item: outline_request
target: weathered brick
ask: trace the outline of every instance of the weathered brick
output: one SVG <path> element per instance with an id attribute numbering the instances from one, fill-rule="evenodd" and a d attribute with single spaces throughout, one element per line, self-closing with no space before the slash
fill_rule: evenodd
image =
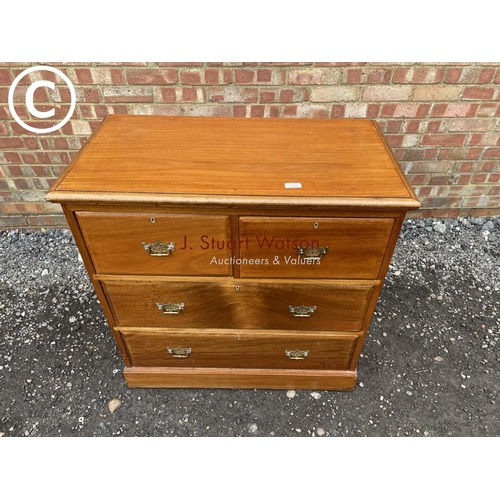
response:
<path id="1" fill-rule="evenodd" d="M 466 159 L 469 151 L 467 147 L 458 147 L 454 148 L 442 148 L 438 156 L 438 160 L 462 160 Z"/>
<path id="2" fill-rule="evenodd" d="M 136 69 L 134 70 L 127 70 L 126 73 L 127 82 L 132 85 L 162 85 L 173 84 L 178 81 L 178 77 L 177 70 L 173 69 L 160 70 L 158 69 Z"/>
<path id="3" fill-rule="evenodd" d="M 411 68 L 395 68 L 393 71 L 392 82 L 395 83 L 408 83 L 410 82 L 412 73 L 411 72 Z"/>
<path id="4" fill-rule="evenodd" d="M 265 107 L 264 105 L 252 105 L 250 109 L 250 116 L 253 117 L 264 117 Z"/>
<path id="5" fill-rule="evenodd" d="M 151 104 L 136 104 L 130 105 L 130 110 L 131 114 L 150 115 L 177 116 L 182 115 L 181 107 L 179 104 L 175 105 L 169 104 Z"/>
<path id="6" fill-rule="evenodd" d="M 235 70 L 234 71 L 234 75 L 235 83 L 240 84 L 250 83 L 254 83 L 255 79 L 255 72 L 254 70 L 246 69 L 237 69 Z"/>
<path id="7" fill-rule="evenodd" d="M 278 118 L 280 115 L 280 107 L 276 105 L 270 105 L 265 108 L 269 111 L 269 117 L 274 118 Z"/>
<path id="8" fill-rule="evenodd" d="M 464 142 L 466 135 L 464 134 L 428 134 L 423 136 L 422 143 L 423 146 L 431 145 L 440 146 L 461 146 Z"/>
<path id="9" fill-rule="evenodd" d="M 369 118 L 373 119 L 378 117 L 380 112 L 380 105 L 378 104 L 368 104 L 367 110 L 366 113 L 366 117 Z"/>
<path id="10" fill-rule="evenodd" d="M 303 68 L 299 69 L 292 69 L 289 71 L 288 82 L 293 85 L 313 85 L 320 84 L 329 85 L 338 83 L 340 78 L 341 70 L 337 68 Z"/>
<path id="11" fill-rule="evenodd" d="M 483 153 L 483 158 L 500 158 L 500 148 L 486 148 L 484 154 Z"/>
<path id="12" fill-rule="evenodd" d="M 405 120 L 404 124 L 403 125 L 402 132 L 411 133 L 420 133 L 425 131 L 426 129 L 426 123 L 425 121 L 417 120 Z"/>
<path id="13" fill-rule="evenodd" d="M 213 105 L 193 104 L 195 105 L 183 106 L 183 116 L 211 116 L 228 117 L 232 116 L 232 109 L 231 105 Z"/>
<path id="14" fill-rule="evenodd" d="M 391 79 L 392 73 L 392 69 L 384 68 L 385 69 L 379 68 L 375 69 L 368 69 L 365 74 L 365 81 L 368 83 L 389 83 Z"/>
<path id="15" fill-rule="evenodd" d="M 258 69 L 257 72 L 257 82 L 260 83 L 271 83 L 273 74 L 271 70 L 267 69 Z"/>
<path id="16" fill-rule="evenodd" d="M 153 102 L 153 87 L 133 87 L 127 86 L 125 87 L 106 87 L 102 89 L 105 102 Z"/>
<path id="17" fill-rule="evenodd" d="M 330 109 L 328 105 L 314 104 L 307 104 L 303 103 L 296 106 L 296 116 L 299 118 L 325 118 L 325 119 L 330 117 Z"/>
<path id="18" fill-rule="evenodd" d="M 52 214 L 50 215 L 46 215 L 26 216 L 25 218 L 29 226 L 39 228 L 43 227 L 60 228 L 67 228 L 68 226 L 67 221 L 64 215 L 58 215 Z"/>
<path id="19" fill-rule="evenodd" d="M 94 83 L 91 72 L 90 68 L 76 68 L 68 71 L 70 75 L 74 75 L 72 78 L 73 82 L 80 84 L 92 84 Z"/>
<path id="20" fill-rule="evenodd" d="M 497 142 L 500 136 L 497 134 L 486 133 L 484 134 L 471 134 L 467 142 L 470 146 L 493 146 L 497 145 Z"/>
<path id="21" fill-rule="evenodd" d="M 429 197 L 421 199 L 421 204 L 422 208 L 437 208 L 457 206 L 460 203 L 461 199 L 449 199 L 443 196 L 437 197 Z"/>
<path id="22" fill-rule="evenodd" d="M 491 82 L 495 74 L 495 68 L 484 68 L 476 67 L 474 68 L 468 68 L 464 69 L 461 76 L 459 81 L 465 83 L 474 83 L 485 84 Z"/>
<path id="23" fill-rule="evenodd" d="M 420 187 L 420 186 L 425 185 L 423 186 L 427 185 L 429 180 L 430 176 L 426 174 L 418 174 L 416 175 L 408 175 L 406 176 L 411 185 L 415 187 L 415 186 L 419 186 L 419 188 L 419 189 L 423 189 L 425 188 Z M 402 168 L 406 171 L 406 164 L 401 164 Z M 430 191 L 430 190 L 431 189 L 426 187 L 425 189 L 427 189 Z M 411 168 L 411 164 L 410 164 L 408 168 Z"/>
<path id="24" fill-rule="evenodd" d="M 343 118 L 345 115 L 345 105 L 339 104 L 333 104 L 331 110 L 331 118 Z"/>
<path id="25" fill-rule="evenodd" d="M 478 160 L 481 156 L 483 152 L 483 148 L 470 148 L 467 154 L 467 156 L 466 158 L 470 160 Z"/>
<path id="26" fill-rule="evenodd" d="M 472 103 L 449 103 L 447 104 L 433 104 L 431 111 L 431 116 L 452 117 L 470 117 L 475 116 L 476 112 L 478 108 L 478 104 Z"/>
<path id="27" fill-rule="evenodd" d="M 206 101 L 206 96 L 204 88 L 187 87 L 182 87 L 182 102 L 196 102 L 200 103 Z"/>
<path id="28" fill-rule="evenodd" d="M 342 74 L 341 79 L 342 83 L 361 83 L 364 75 L 363 71 L 361 68 L 357 68 L 353 69 L 352 68 L 345 70 Z M 333 83 L 337 83 L 335 82 L 330 82 Z"/>
<path id="29" fill-rule="evenodd" d="M 444 68 L 414 67 L 416 68 L 412 68 L 411 81 L 413 83 L 438 83 L 442 80 L 445 73 Z"/>
<path id="30" fill-rule="evenodd" d="M 485 195 L 490 196 L 496 196 L 500 198 L 500 186 L 494 186 L 487 188 L 485 192 Z"/>
<path id="31" fill-rule="evenodd" d="M 162 87 L 157 90 L 156 97 L 157 95 L 157 100 L 160 102 L 172 103 L 177 101 L 177 92 L 178 88 L 170 87 Z"/>
<path id="32" fill-rule="evenodd" d="M 458 83 L 459 80 L 462 75 L 462 68 L 448 68 L 445 75 L 444 79 L 445 83 Z"/>
<path id="33" fill-rule="evenodd" d="M 452 120 L 449 125 L 448 129 L 450 132 L 459 131 L 485 131 L 492 130 L 496 123 L 496 118 L 458 118 Z"/>
<path id="34" fill-rule="evenodd" d="M 309 94 L 309 90 L 302 88 L 297 88 L 295 89 L 284 89 L 280 91 L 279 96 L 279 102 L 302 102 L 308 100 Z"/>
<path id="35" fill-rule="evenodd" d="M 22 216 L 0 215 L 0 228 L 5 229 L 24 227 L 28 225 L 26 218 Z M 6 206 L 8 205 L 3 205 Z"/>
<path id="36" fill-rule="evenodd" d="M 347 118 L 366 118 L 367 116 L 368 104 L 365 103 L 361 104 L 357 103 L 353 104 L 349 103 L 345 107 L 345 112 L 344 116 Z"/>
<path id="37" fill-rule="evenodd" d="M 467 207 L 484 207 L 493 208 L 497 210 L 500 205 L 500 196 L 482 196 L 472 197 L 463 198 L 462 206 Z"/>
<path id="38" fill-rule="evenodd" d="M 94 83 L 100 85 L 114 85 L 125 84 L 125 78 L 122 70 L 117 68 L 91 68 L 90 70 L 92 77 Z"/>
<path id="39" fill-rule="evenodd" d="M 427 132 L 435 133 L 442 132 L 446 132 L 448 123 L 447 121 L 439 120 L 429 120 L 427 123 Z"/>
<path id="40" fill-rule="evenodd" d="M 388 133 L 397 133 L 401 132 L 402 120 L 391 120 L 386 123 L 385 131 Z"/>
<path id="41" fill-rule="evenodd" d="M 89 122 L 84 120 L 71 120 L 70 123 L 74 134 L 79 135 L 90 135 L 92 131 Z"/>
<path id="42" fill-rule="evenodd" d="M 0 137 L 0 149 L 24 149 L 25 146 L 23 140 L 19 137 Z"/>
<path id="43" fill-rule="evenodd" d="M 181 84 L 198 85 L 202 84 L 203 82 L 202 74 L 201 70 L 197 69 L 190 69 L 188 70 L 182 70 L 180 73 L 180 80 Z"/>
<path id="44" fill-rule="evenodd" d="M 33 213 L 43 213 L 45 208 L 43 203 L 10 203 L 3 206 L 3 212 L 6 213 L 28 214 Z M 43 199 L 44 192 L 39 194 L 39 199 Z"/>
<path id="45" fill-rule="evenodd" d="M 312 87 L 311 94 L 310 100 L 313 102 L 335 102 L 356 101 L 359 96 L 359 87 L 355 86 L 342 86 L 337 86 Z"/>
<path id="46" fill-rule="evenodd" d="M 297 105 L 288 105 L 284 107 L 282 114 L 283 117 L 296 117 L 297 115 Z"/>
<path id="47" fill-rule="evenodd" d="M 13 79 L 12 75 L 9 69 L 0 69 L 0 84 L 8 84 L 10 85 L 12 83 Z"/>
<path id="48" fill-rule="evenodd" d="M 207 85 L 214 85 L 229 84 L 233 82 L 233 70 L 206 69 L 204 72 L 204 83 Z"/>
<path id="49" fill-rule="evenodd" d="M 486 182 L 487 176 L 489 174 L 482 173 L 480 174 L 474 174 L 472 178 L 472 183 L 475 184 L 481 184 Z"/>
<path id="50" fill-rule="evenodd" d="M 236 117 L 246 117 L 246 114 L 247 106 L 241 105 L 234 105 L 233 108 L 233 116 Z"/>
<path id="51" fill-rule="evenodd" d="M 476 103 L 477 110 L 476 115 L 479 116 L 496 116 L 499 107 L 498 103 L 489 102 L 491 103 L 480 103 L 478 106 Z"/>
<path id="52" fill-rule="evenodd" d="M 421 173 L 425 173 L 434 174 L 438 173 L 442 174 L 445 173 L 450 172 L 453 166 L 454 162 L 439 161 L 441 162 L 435 162 L 413 161 L 409 173 L 414 174 Z"/>
<path id="53" fill-rule="evenodd" d="M 402 147 L 408 148 L 417 146 L 419 144 L 420 140 L 420 136 L 415 134 L 407 134 L 403 136 Z"/>
<path id="54" fill-rule="evenodd" d="M 403 142 L 403 138 L 404 136 L 399 134 L 397 135 L 385 134 L 385 138 L 390 147 L 401 147 Z"/>
<path id="55" fill-rule="evenodd" d="M 237 103 L 235 102 L 248 103 L 257 102 L 258 98 L 258 88 L 254 87 L 209 87 L 207 90 L 207 98 L 209 102 L 228 102 Z"/>
<path id="56" fill-rule="evenodd" d="M 493 98 L 495 92 L 494 88 L 490 87 L 467 87 L 464 91 L 463 95 L 463 99 L 478 100 L 487 100 Z"/>
<path id="57" fill-rule="evenodd" d="M 391 117 L 393 116 L 396 109 L 396 104 L 392 103 L 393 104 L 383 104 L 381 108 L 380 116 L 383 117 Z"/>
<path id="58" fill-rule="evenodd" d="M 413 98 L 414 101 L 452 101 L 458 99 L 463 89 L 463 86 L 451 85 L 423 85 L 419 86 L 416 86 L 414 91 Z"/>
<path id="59" fill-rule="evenodd" d="M 382 111 L 381 116 L 404 117 L 421 117 L 426 115 L 431 105 L 423 104 L 419 104 L 409 103 L 407 104 L 387 104 L 382 106 Z"/>
<path id="60" fill-rule="evenodd" d="M 375 85 L 373 86 L 365 87 L 362 94 L 362 101 L 398 101 L 407 100 L 410 98 L 412 91 L 412 87 L 405 85 L 393 85 L 381 86 Z"/>
<path id="61" fill-rule="evenodd" d="M 234 69 L 234 82 L 237 84 L 260 85 L 258 84 L 275 85 L 282 85 L 285 81 L 285 70 L 279 69 L 248 69 Z"/>
<path id="62" fill-rule="evenodd" d="M 267 103 L 276 102 L 276 92 L 274 91 L 262 91 L 261 89 L 260 94 L 260 102 L 263 103 Z"/>

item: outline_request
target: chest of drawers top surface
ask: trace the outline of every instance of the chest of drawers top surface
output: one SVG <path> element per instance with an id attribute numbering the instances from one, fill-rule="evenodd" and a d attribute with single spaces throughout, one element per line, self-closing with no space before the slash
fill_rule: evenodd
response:
<path id="1" fill-rule="evenodd" d="M 386 207 L 407 209 L 418 208 L 419 204 L 376 124 L 370 120 L 344 119 L 333 120 L 311 119 L 257 119 L 112 115 L 107 118 L 47 195 L 48 200 L 56 202 L 87 201 L 113 203 L 198 203 L 207 204 L 228 203 L 251 204 L 258 202 L 265 206 L 296 205 L 314 205 L 334 207 Z"/>

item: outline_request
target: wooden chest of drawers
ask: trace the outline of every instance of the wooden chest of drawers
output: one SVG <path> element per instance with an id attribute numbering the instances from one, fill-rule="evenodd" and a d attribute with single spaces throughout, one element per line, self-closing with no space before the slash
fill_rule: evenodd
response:
<path id="1" fill-rule="evenodd" d="M 358 359 L 406 211 L 420 207 L 418 201 L 374 122 L 367 120 L 197 118 L 114 115 L 107 118 L 49 192 L 46 199 L 61 204 L 125 363 L 124 376 L 131 387 L 202 387 L 279 388 L 352 390 L 356 384 Z"/>

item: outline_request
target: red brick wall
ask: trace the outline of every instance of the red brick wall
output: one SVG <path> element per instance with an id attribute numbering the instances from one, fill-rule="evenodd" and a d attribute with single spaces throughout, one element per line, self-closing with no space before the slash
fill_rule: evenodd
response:
<path id="1" fill-rule="evenodd" d="M 65 225 L 59 207 L 43 202 L 45 192 L 67 165 L 103 117 L 110 113 L 258 117 L 373 118 L 379 123 L 404 171 L 421 199 L 423 208 L 410 216 L 451 217 L 461 215 L 500 215 L 500 63 L 97 63 L 46 63 L 64 72 L 75 85 L 77 100 L 76 108 L 70 121 L 60 129 L 50 134 L 36 134 L 25 130 L 13 120 L 7 102 L 9 87 L 18 74 L 35 63 L 0 63 L 0 228 L 12 227 Z M 42 88 L 35 92 L 35 102 L 38 109 L 53 101 L 58 109 L 54 121 L 41 121 L 48 126 L 69 110 L 69 93 L 64 86 L 57 86 L 55 93 Z M 21 81 L 18 94 L 14 95 L 15 109 L 21 118 L 33 125 L 41 120 L 31 120 L 19 95 L 37 77 L 32 74 Z"/>

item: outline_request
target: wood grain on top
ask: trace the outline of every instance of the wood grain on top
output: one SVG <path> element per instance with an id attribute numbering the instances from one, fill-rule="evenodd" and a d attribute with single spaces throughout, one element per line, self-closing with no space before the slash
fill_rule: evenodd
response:
<path id="1" fill-rule="evenodd" d="M 138 201 L 141 195 L 156 195 L 161 202 L 162 196 L 221 197 L 225 200 L 250 196 L 276 199 L 280 203 L 293 199 L 297 203 L 306 198 L 372 199 L 374 204 L 385 198 L 394 206 L 417 208 L 419 203 L 373 121 L 360 119 L 265 119 L 143 116 L 133 115 L 111 115 L 83 148 L 62 177 L 47 196 L 50 201 L 76 201 L 80 195 L 85 199 L 120 201 L 120 196 L 128 196 L 127 201 Z M 289 183 L 303 186 L 299 188 L 286 188 Z"/>

